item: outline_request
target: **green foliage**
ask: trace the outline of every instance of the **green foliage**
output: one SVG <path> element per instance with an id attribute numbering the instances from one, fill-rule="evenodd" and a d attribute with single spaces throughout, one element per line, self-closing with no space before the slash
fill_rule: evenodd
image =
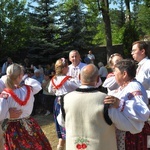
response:
<path id="1" fill-rule="evenodd" d="M 7 56 L 7 55 L 16 57 L 14 55 L 14 53 L 21 51 L 21 50 L 25 45 L 26 42 L 28 38 L 28 30 L 27 17 L 25 11 L 25 1 L 13 0 L 9 1 L 10 0 L 2 0 L 0 4 L 1 9 L 0 10 L 0 19 L 1 17 L 0 23 L 1 21 L 0 28 L 0 43 L 1 55 L 0 57 L 3 58 Z"/>
<path id="2" fill-rule="evenodd" d="M 68 51 L 72 49 L 79 49 L 77 50 L 87 49 L 92 45 L 93 37 L 95 36 L 97 27 L 97 22 L 98 22 L 95 18 L 93 13 L 89 12 L 89 11 L 87 8 L 85 11 L 85 6 L 81 3 L 77 1 L 67 1 L 61 8 L 60 21 L 62 25 L 61 27 L 61 31 L 62 35 L 61 34 L 62 39 L 61 46 L 66 51 Z"/>
<path id="3" fill-rule="evenodd" d="M 140 36 L 149 35 L 150 35 L 149 21 L 150 19 L 150 5 L 148 8 L 148 5 L 141 4 L 139 7 L 139 9 L 137 21 L 138 27 L 140 27 L 141 30 L 143 35 Z"/>
<path id="4" fill-rule="evenodd" d="M 56 24 L 57 20 L 57 16 L 56 10 L 57 8 L 55 4 L 57 2 L 54 0 L 44 0 L 42 1 L 37 1 L 36 6 L 31 4 L 29 4 L 29 8 L 33 10 L 31 11 L 29 11 L 29 16 L 31 24 L 30 30 L 32 34 L 32 36 L 29 40 L 29 44 L 28 47 L 29 51 L 28 56 L 32 62 L 36 63 L 40 61 L 41 62 L 50 62 L 52 57 L 53 53 L 57 53 L 58 47 L 57 38 L 59 37 L 58 32 L 59 34 L 59 29 Z"/>
<path id="5" fill-rule="evenodd" d="M 122 28 L 125 23 L 125 13 L 119 10 L 110 9 L 110 13 L 108 14 L 110 14 L 111 24 L 115 26 L 114 27 Z"/>
<path id="6" fill-rule="evenodd" d="M 114 45 L 117 44 L 119 44 L 123 42 L 123 35 L 125 28 L 126 27 L 119 28 L 115 26 L 113 26 L 112 29 L 112 37 L 113 41 L 112 41 Z M 116 31 L 117 31 L 117 32 L 116 33 Z"/>
<path id="7" fill-rule="evenodd" d="M 97 27 L 97 31 L 98 31 L 94 38 L 93 39 L 92 44 L 95 45 L 106 45 L 105 34 L 104 35 L 105 31 L 104 33 L 105 28 L 104 30 L 104 24 L 102 23 L 100 24 L 99 22 L 99 25 Z"/>
<path id="8" fill-rule="evenodd" d="M 112 34 L 112 43 L 117 44 L 123 43 L 126 56 L 130 56 L 130 51 L 132 42 L 139 39 L 139 37 L 149 36 L 150 34 L 149 22 L 150 18 L 150 0 L 131 0 L 127 2 L 132 3 L 131 16 L 131 20 L 127 23 L 125 23 L 125 18 L 126 8 L 124 8 L 125 4 L 125 0 L 115 0 L 109 1 L 117 6 L 117 8 L 109 8 L 109 15 L 111 23 L 111 29 L 109 32 L 107 21 L 108 19 L 103 20 L 102 11 L 103 5 L 98 6 L 98 2 L 101 4 L 108 1 L 107 0 L 64 0 L 60 1 L 52 0 L 31 0 L 29 4 L 30 5 L 26 5 L 26 0 L 0 0 L 0 47 L 1 53 L 0 58 L 1 60 L 5 57 L 9 55 L 13 58 L 18 57 L 18 62 L 21 56 L 28 57 L 37 62 L 48 62 L 60 57 L 68 57 L 68 52 L 72 49 L 84 50 L 99 45 L 107 45 L 107 41 L 108 37 L 110 38 L 109 45 L 111 48 L 111 36 L 108 36 Z"/>
<path id="9" fill-rule="evenodd" d="M 131 55 L 130 56 L 131 51 L 132 43 L 135 41 L 139 40 L 139 33 L 134 23 L 129 23 L 131 22 L 127 23 L 126 22 L 125 28 L 123 33 L 123 37 L 122 41 L 124 48 L 124 52 L 126 56 L 126 57 L 130 57 Z"/>

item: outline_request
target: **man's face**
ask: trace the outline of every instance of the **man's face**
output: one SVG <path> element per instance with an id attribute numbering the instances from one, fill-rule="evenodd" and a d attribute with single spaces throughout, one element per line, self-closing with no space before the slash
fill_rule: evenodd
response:
<path id="1" fill-rule="evenodd" d="M 71 52 L 69 56 L 69 59 L 74 66 L 77 66 L 80 62 L 81 59 L 79 54 L 76 52 Z"/>
<path id="2" fill-rule="evenodd" d="M 140 62 L 145 56 L 145 50 L 144 49 L 140 50 L 138 44 L 136 44 L 132 46 L 132 50 L 131 54 L 134 60 L 138 62 Z"/>

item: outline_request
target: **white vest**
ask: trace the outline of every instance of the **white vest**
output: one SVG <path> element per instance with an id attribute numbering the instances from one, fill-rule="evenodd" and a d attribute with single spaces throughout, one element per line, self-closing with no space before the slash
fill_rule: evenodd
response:
<path id="1" fill-rule="evenodd" d="M 66 137 L 66 150 L 79 150 L 77 149 L 86 150 L 117 150 L 116 140 L 115 129 L 114 125 L 108 125 L 105 121 L 103 115 L 103 107 L 104 109 L 103 101 L 106 95 L 106 94 L 102 93 L 98 91 L 94 92 L 83 92 L 73 91 L 75 92 L 68 93 L 64 98 L 64 107 L 66 115 L 65 117 Z"/>

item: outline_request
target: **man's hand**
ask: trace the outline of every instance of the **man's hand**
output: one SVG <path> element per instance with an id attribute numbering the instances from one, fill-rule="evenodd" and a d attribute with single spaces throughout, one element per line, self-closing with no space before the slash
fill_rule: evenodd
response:
<path id="1" fill-rule="evenodd" d="M 10 118 L 16 118 L 14 119 L 21 117 L 19 116 L 23 113 L 22 112 L 21 110 L 18 110 L 14 107 L 13 107 L 9 109 Z"/>

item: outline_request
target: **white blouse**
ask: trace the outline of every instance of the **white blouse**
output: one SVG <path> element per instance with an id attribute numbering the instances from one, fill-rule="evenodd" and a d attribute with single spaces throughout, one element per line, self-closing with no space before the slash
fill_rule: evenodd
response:
<path id="1" fill-rule="evenodd" d="M 15 101 L 11 96 L 10 94 L 4 91 L 1 93 L 7 95 L 6 99 L 5 97 L 1 95 L 0 98 L 0 121 L 5 120 L 3 119 L 9 118 L 9 108 L 15 107 L 15 108 L 19 110 L 21 109 L 22 111 L 22 113 L 20 117 L 18 118 L 22 118 L 30 116 L 31 113 L 33 108 L 34 98 L 34 94 L 38 93 L 42 88 L 40 83 L 36 80 L 31 78 L 26 78 L 24 82 L 25 84 L 30 86 L 31 90 L 30 97 L 29 95 L 29 99 L 26 104 L 27 105 L 22 106 Z M 27 89 L 25 85 L 24 85 L 12 91 L 17 95 L 17 97 L 23 101 L 24 101 L 27 94 Z"/>
<path id="2" fill-rule="evenodd" d="M 113 73 L 110 73 L 108 76 L 110 77 L 107 77 L 103 83 L 103 85 L 102 85 L 104 88 L 107 88 L 108 91 L 109 92 L 116 89 L 119 87 L 116 81 L 115 76 Z M 111 75 L 110 74 L 111 74 Z M 110 76 L 109 75 L 110 75 Z"/>
<path id="3" fill-rule="evenodd" d="M 55 93 L 56 97 L 57 96 L 63 95 L 75 90 L 75 89 L 79 87 L 78 81 L 77 83 L 76 80 L 73 78 L 69 78 L 59 89 L 55 89 L 53 84 L 52 83 L 52 79 L 50 82 L 48 89 L 49 93 Z M 53 80 L 55 84 L 55 85 L 59 85 L 66 76 L 64 75 L 62 76 L 57 76 L 57 78 Z"/>
<path id="4" fill-rule="evenodd" d="M 137 133 L 141 132 L 144 125 L 144 122 L 148 120 L 150 113 L 148 106 L 147 108 L 148 100 L 146 92 L 146 91 L 142 85 L 142 84 L 135 80 L 133 80 L 125 87 L 123 89 L 119 88 L 116 90 L 109 92 L 108 95 L 111 95 L 116 97 L 120 99 L 120 105 L 118 109 L 114 108 L 109 108 L 109 115 L 113 122 L 117 128 L 123 131 L 129 131 L 134 134 Z"/>

